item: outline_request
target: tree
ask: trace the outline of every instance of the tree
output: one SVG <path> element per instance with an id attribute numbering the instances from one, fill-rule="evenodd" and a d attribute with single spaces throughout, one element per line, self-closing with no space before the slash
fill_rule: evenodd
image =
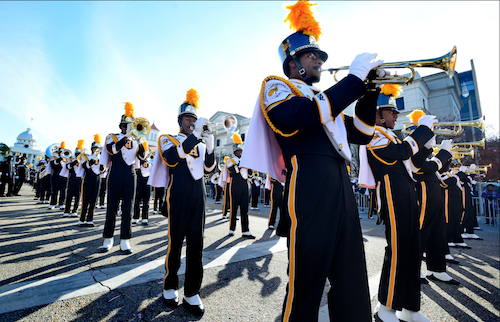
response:
<path id="1" fill-rule="evenodd" d="M 10 147 L 3 143 L 0 143 L 0 154 L 3 156 L 5 156 L 9 154 L 10 152 Z"/>
<path id="2" fill-rule="evenodd" d="M 486 138 L 485 147 L 484 149 L 479 149 L 478 154 L 479 166 L 485 166 L 491 164 L 492 168 L 488 170 L 485 181 L 500 181 L 500 175 L 500 139 L 498 134 Z"/>

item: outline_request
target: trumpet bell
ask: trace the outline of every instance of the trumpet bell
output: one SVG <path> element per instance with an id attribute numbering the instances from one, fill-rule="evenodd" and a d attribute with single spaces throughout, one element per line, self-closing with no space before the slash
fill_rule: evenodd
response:
<path id="1" fill-rule="evenodd" d="M 218 169 L 221 171 L 223 171 L 225 167 L 225 163 L 222 161 L 221 160 L 218 164 Z"/>
<path id="2" fill-rule="evenodd" d="M 237 128 L 238 124 L 238 122 L 235 116 L 229 114 L 224 117 L 223 124 L 224 129 L 228 132 L 235 132 Z"/>
<path id="3" fill-rule="evenodd" d="M 131 128 L 130 133 L 132 137 L 136 140 L 142 137 L 146 137 L 150 132 L 151 130 L 151 126 L 149 122 L 146 118 L 140 117 L 136 117 L 138 118 L 134 118 L 131 124 Z"/>
<path id="4" fill-rule="evenodd" d="M 69 158 L 72 157 L 72 153 L 71 150 L 67 149 L 62 149 L 61 154 L 60 152 L 61 156 L 61 157 L 65 158 Z"/>
<path id="5" fill-rule="evenodd" d="M 46 149 L 45 153 L 49 158 L 55 155 L 60 148 L 59 144 L 55 143 L 56 144 L 52 144 Z"/>

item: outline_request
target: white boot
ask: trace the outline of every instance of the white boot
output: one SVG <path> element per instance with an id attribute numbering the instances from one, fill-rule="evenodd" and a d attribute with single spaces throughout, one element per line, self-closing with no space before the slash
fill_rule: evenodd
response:
<path id="1" fill-rule="evenodd" d="M 458 285 L 461 283 L 456 280 L 455 280 L 445 272 L 435 272 L 428 270 L 427 273 L 427 277 L 432 280 L 445 282 L 445 283 L 454 285 Z"/>
<path id="2" fill-rule="evenodd" d="M 450 254 L 446 254 L 445 257 L 445 259 L 452 260 L 454 260 L 454 257 Z"/>
<path id="3" fill-rule="evenodd" d="M 189 311 L 196 316 L 202 316 L 204 313 L 204 306 L 198 294 L 190 297 L 184 297 L 184 305 L 188 310 Z"/>
<path id="4" fill-rule="evenodd" d="M 170 290 L 163 290 L 163 298 L 165 303 L 168 307 L 175 308 L 179 305 L 179 302 L 178 291 L 173 289 L 168 289 Z"/>
<path id="5" fill-rule="evenodd" d="M 100 252 L 107 252 L 112 248 L 113 244 L 113 238 L 104 238 L 103 246 L 99 247 Z"/>
<path id="6" fill-rule="evenodd" d="M 383 305 L 379 302 L 376 307 L 375 310 L 375 321 L 380 322 L 380 321 L 385 322 L 399 322 L 399 320 L 397 316 L 396 315 L 396 311 L 384 305 Z"/>
<path id="7" fill-rule="evenodd" d="M 402 321 L 409 322 L 430 322 L 430 320 L 429 319 L 419 312 L 415 311 L 411 311 L 403 308 L 403 310 L 401 311 L 397 311 L 396 314 L 397 318 Z"/>
<path id="8" fill-rule="evenodd" d="M 127 254 L 131 254 L 132 253 L 132 249 L 130 243 L 130 239 L 123 239 L 122 241 L 121 239 L 120 247 L 121 251 L 127 253 Z"/>
<path id="9" fill-rule="evenodd" d="M 452 242 L 448 242 L 448 246 L 451 247 L 456 247 L 456 244 Z"/>

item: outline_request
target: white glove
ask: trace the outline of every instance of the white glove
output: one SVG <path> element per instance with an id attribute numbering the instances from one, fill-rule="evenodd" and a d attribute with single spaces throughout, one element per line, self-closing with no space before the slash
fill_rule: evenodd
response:
<path id="1" fill-rule="evenodd" d="M 202 137 L 203 124 L 209 121 L 205 118 L 200 118 L 202 117 L 198 118 L 194 125 L 195 129 L 194 128 L 193 134 L 196 138 L 201 139 Z"/>
<path id="2" fill-rule="evenodd" d="M 214 136 L 213 134 L 203 133 L 202 136 L 204 142 L 205 142 L 208 154 L 211 154 L 214 150 Z"/>
<path id="3" fill-rule="evenodd" d="M 467 167 L 465 166 L 461 166 L 459 169 L 460 172 L 465 172 L 467 169 Z"/>
<path id="4" fill-rule="evenodd" d="M 438 123 L 438 121 L 434 115 L 425 115 L 421 117 L 420 118 L 418 121 L 419 126 L 422 125 L 426 126 L 430 129 L 432 130 L 433 124 Z"/>
<path id="5" fill-rule="evenodd" d="M 443 140 L 440 145 L 440 149 L 442 149 L 447 151 L 451 153 L 452 147 L 452 139 L 448 139 L 450 140 Z"/>
<path id="6" fill-rule="evenodd" d="M 434 146 L 436 145 L 436 138 L 434 135 L 432 138 L 427 141 L 424 145 L 425 148 L 430 149 Z"/>
<path id="7" fill-rule="evenodd" d="M 349 69 L 349 73 L 357 77 L 363 81 L 365 80 L 369 72 L 380 65 L 385 61 L 380 60 L 372 62 L 377 56 L 377 54 L 364 53 L 356 56 L 351 64 Z"/>
<path id="8" fill-rule="evenodd" d="M 390 71 L 388 70 L 381 69 L 377 69 L 376 72 L 377 78 L 383 78 L 383 77 L 391 75 Z M 384 84 L 379 84 L 378 82 L 375 86 L 376 88 L 381 89 Z"/>
<path id="9" fill-rule="evenodd" d="M 474 164 L 472 164 L 468 167 L 471 169 L 476 169 L 477 166 Z"/>
<path id="10" fill-rule="evenodd" d="M 131 123 L 127 123 L 127 128 L 125 136 L 128 138 L 132 137 L 131 136 L 130 134 L 131 130 Z"/>
<path id="11" fill-rule="evenodd" d="M 470 180 L 471 184 L 475 185 L 477 182 L 478 181 L 476 181 L 472 179 Z"/>

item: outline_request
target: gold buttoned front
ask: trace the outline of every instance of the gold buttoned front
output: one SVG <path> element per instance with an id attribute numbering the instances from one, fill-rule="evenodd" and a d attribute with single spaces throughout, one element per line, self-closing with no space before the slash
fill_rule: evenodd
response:
<path id="1" fill-rule="evenodd" d="M 341 145 L 340 143 L 339 146 L 342 150 L 343 146 L 342 143 Z"/>

